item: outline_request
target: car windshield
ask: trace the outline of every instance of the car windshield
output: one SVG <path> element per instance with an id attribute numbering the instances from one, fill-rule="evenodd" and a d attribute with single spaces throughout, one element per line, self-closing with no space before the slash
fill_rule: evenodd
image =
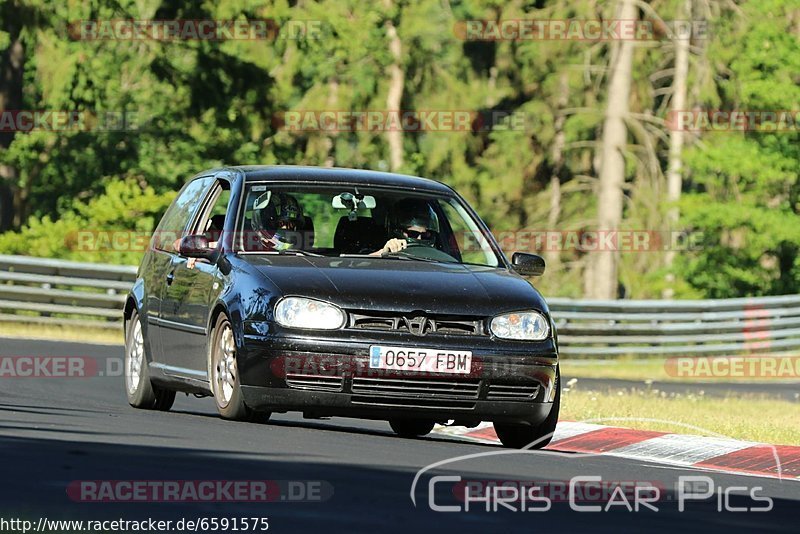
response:
<path id="1" fill-rule="evenodd" d="M 320 255 L 333 257 L 359 255 L 368 255 L 388 259 L 471 264 L 495 267 L 501 262 L 484 233 L 462 203 L 455 197 L 425 193 L 341 184 L 327 186 L 313 185 L 248 183 L 239 220 L 237 249 L 247 253 Z M 394 247 L 387 246 L 392 239 Z"/>

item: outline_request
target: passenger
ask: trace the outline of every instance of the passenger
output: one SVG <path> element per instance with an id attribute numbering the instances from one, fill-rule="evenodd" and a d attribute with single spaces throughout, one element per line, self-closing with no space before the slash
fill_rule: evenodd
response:
<path id="1" fill-rule="evenodd" d="M 302 231 L 305 225 L 305 220 L 301 206 L 294 196 L 284 193 L 271 194 L 265 206 L 258 206 L 259 198 L 255 202 L 252 223 L 252 227 L 256 234 L 260 246 L 267 250 L 283 250 L 293 248 L 302 248 Z"/>

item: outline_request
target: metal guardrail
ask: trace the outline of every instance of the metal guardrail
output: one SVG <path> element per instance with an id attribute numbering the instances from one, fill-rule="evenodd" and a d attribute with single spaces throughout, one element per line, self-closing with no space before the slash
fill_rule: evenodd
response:
<path id="1" fill-rule="evenodd" d="M 52 324 L 115 329 L 122 328 L 121 313 L 127 293 L 136 277 L 137 267 L 86 263 L 21 256 L 0 255 L 0 321 L 42 324 Z"/>
<path id="2" fill-rule="evenodd" d="M 682 355 L 709 355 L 779 352 L 800 349 L 800 294 L 770 297 L 675 301 L 651 300 L 590 301 L 553 298 L 547 299 L 558 330 L 561 350 L 564 355 L 592 356 L 641 355 L 677 356 Z"/>
<path id="3" fill-rule="evenodd" d="M 800 348 L 800 294 L 772 297 L 677 301 L 643 300 L 594 301 L 553 298 L 548 300 L 558 331 L 562 355 L 599 357 L 631 354 L 660 356 L 733 354 L 789 351 Z M 57 324 L 106 328 L 121 328 L 121 311 L 126 294 L 136 275 L 136 267 L 84 263 L 19 256 L 0 255 L 0 320 L 41 324 Z"/>

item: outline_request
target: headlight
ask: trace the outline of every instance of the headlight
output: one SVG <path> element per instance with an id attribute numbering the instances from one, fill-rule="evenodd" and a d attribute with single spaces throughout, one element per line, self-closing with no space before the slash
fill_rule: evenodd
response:
<path id="1" fill-rule="evenodd" d="M 316 300 L 298 297 L 288 297 L 279 301 L 275 308 L 275 321 L 283 327 L 307 329 L 330 330 L 341 328 L 345 322 L 345 313 L 335 305 Z"/>
<path id="2" fill-rule="evenodd" d="M 490 324 L 490 329 L 493 334 L 499 338 L 507 339 L 537 341 L 546 339 L 549 334 L 549 324 L 546 318 L 540 313 L 533 311 L 528 312 L 518 312 L 506 314 L 494 317 Z"/>

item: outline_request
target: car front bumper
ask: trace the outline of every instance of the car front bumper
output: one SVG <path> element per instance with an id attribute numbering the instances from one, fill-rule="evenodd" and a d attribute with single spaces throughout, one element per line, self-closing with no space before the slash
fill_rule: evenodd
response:
<path id="1" fill-rule="evenodd" d="M 245 403 L 253 409 L 276 412 L 299 411 L 310 417 L 343 416 L 376 419 L 405 418 L 423 418 L 441 422 L 451 420 L 465 424 L 483 421 L 517 422 L 537 424 L 546 418 L 551 409 L 556 389 L 557 352 L 552 342 L 535 352 L 516 349 L 500 349 L 485 342 L 471 345 L 468 339 L 379 339 L 327 339 L 323 338 L 244 335 L 244 349 L 239 352 L 238 364 Z M 472 367 L 468 374 L 423 373 L 374 369 L 369 367 L 370 347 L 376 344 L 419 346 L 443 350 L 473 350 Z"/>

